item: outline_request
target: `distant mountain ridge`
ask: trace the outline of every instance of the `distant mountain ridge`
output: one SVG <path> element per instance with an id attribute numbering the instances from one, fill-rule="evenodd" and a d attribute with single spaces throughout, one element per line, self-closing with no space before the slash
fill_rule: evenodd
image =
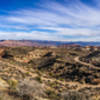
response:
<path id="1" fill-rule="evenodd" d="M 0 46 L 14 47 L 15 46 L 100 46 L 100 42 L 91 42 L 93 41 L 89 42 L 83 42 L 79 41 L 75 42 L 68 42 L 54 41 L 49 41 L 43 40 L 45 41 L 41 40 L 0 40 Z"/>

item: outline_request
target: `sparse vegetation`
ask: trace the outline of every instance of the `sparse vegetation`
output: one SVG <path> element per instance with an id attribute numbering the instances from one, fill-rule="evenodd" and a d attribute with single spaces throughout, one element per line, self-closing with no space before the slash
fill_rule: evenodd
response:
<path id="1" fill-rule="evenodd" d="M 76 91 L 70 91 L 72 92 L 67 92 L 62 94 L 62 98 L 64 98 L 61 100 L 91 100 L 92 98 L 91 99 L 89 95 L 88 97 L 88 94 L 81 93 Z"/>
<path id="2" fill-rule="evenodd" d="M 28 100 L 33 100 L 33 98 L 36 99 L 34 98 L 40 97 L 40 98 L 45 95 L 44 93 L 44 89 L 42 85 L 36 81 L 35 80 L 25 79 L 21 81 L 20 81 L 16 88 L 16 91 L 18 95 L 24 98 L 26 97 L 30 99 Z"/>
<path id="3" fill-rule="evenodd" d="M 99 54 L 99 50 L 97 51 L 93 50 L 87 52 L 86 48 L 80 47 L 76 48 L 76 47 L 65 48 L 59 47 L 54 48 L 46 47 L 34 47 L 36 48 L 30 47 L 12 47 L 14 48 L 9 47 L 5 47 L 4 49 L 3 47 L 3 55 L 1 52 L 0 67 L 0 77 L 5 81 L 0 81 L 0 90 L 5 93 L 3 94 L 8 97 L 8 100 L 97 100 L 99 98 L 100 94 L 100 76 L 99 59 L 100 55 Z M 6 99 L 1 96 L 3 95 L 0 95 L 0 100 L 4 100 Z"/>

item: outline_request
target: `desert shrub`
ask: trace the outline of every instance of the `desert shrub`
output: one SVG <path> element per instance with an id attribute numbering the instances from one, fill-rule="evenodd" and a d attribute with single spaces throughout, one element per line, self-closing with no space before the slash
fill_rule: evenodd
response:
<path id="1" fill-rule="evenodd" d="M 72 92 L 63 93 L 62 96 L 62 100 L 93 100 L 86 94 L 75 91 L 70 91 Z"/>
<path id="2" fill-rule="evenodd" d="M 29 76 L 30 74 L 30 72 L 26 72 L 26 76 Z"/>
<path id="3" fill-rule="evenodd" d="M 13 79 L 9 80 L 8 81 L 8 82 L 10 89 L 16 89 L 16 87 L 18 83 L 18 81 Z"/>
<path id="4" fill-rule="evenodd" d="M 52 78 L 54 75 L 51 71 L 49 74 Z"/>
<path id="5" fill-rule="evenodd" d="M 47 89 L 46 92 L 47 95 L 50 100 L 60 100 L 60 96 L 53 90 Z"/>
<path id="6" fill-rule="evenodd" d="M 40 76 L 38 76 L 34 79 L 40 83 L 42 83 L 42 80 Z"/>
<path id="7" fill-rule="evenodd" d="M 45 94 L 44 93 L 44 89 L 42 85 L 35 80 L 25 79 L 21 81 L 20 81 L 18 85 L 17 86 L 16 91 L 18 95 L 24 98 L 28 97 L 26 98 L 29 98 L 26 100 L 31 100 L 32 99 L 33 100 L 33 98 L 40 97 L 44 96 Z"/>

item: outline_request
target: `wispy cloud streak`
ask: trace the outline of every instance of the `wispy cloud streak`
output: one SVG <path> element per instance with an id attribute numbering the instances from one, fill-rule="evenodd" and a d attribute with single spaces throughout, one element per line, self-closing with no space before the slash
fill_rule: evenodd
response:
<path id="1" fill-rule="evenodd" d="M 24 36 L 28 39 L 30 38 L 30 31 L 31 33 L 31 39 L 33 36 L 33 39 L 44 39 L 57 40 L 82 40 L 86 39 L 83 37 L 86 37 L 90 42 L 91 38 L 93 40 L 97 40 L 94 38 L 99 37 L 100 37 L 100 9 L 99 4 L 100 6 L 99 0 L 95 0 L 95 6 L 91 6 L 84 3 L 79 0 L 65 0 L 65 3 L 54 2 L 53 0 L 49 1 L 45 2 L 47 3 L 39 4 L 40 8 L 24 9 L 23 9 L 16 11 L 9 12 L 8 11 L 9 15 L 0 16 L 0 23 L 3 23 L 0 25 L 1 29 L 3 27 L 11 29 L 17 29 L 19 32 L 16 33 L 17 38 L 21 36 L 24 38 Z M 49 31 L 46 32 L 41 32 L 40 29 L 47 30 Z M 55 31 L 56 32 L 50 33 L 49 30 Z M 24 30 L 24 33 L 20 33 L 22 32 L 19 30 Z M 66 38 L 70 36 L 74 38 Z M 42 37 L 40 38 L 38 37 L 42 35 Z M 13 33 L 11 30 L 10 32 L 13 34 Z M 29 32 L 26 32 L 28 30 Z M 37 28 L 37 32 L 36 30 Z M 22 35 L 19 35 L 20 34 Z"/>

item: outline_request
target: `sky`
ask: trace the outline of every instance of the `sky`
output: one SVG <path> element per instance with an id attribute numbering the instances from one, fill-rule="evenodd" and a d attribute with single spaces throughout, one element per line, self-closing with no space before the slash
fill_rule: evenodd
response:
<path id="1" fill-rule="evenodd" d="M 100 41 L 100 0 L 0 0 L 0 40 L 6 39 L 7 40 L 23 40 L 21 39 L 30 40 L 43 40 L 62 41 Z"/>

